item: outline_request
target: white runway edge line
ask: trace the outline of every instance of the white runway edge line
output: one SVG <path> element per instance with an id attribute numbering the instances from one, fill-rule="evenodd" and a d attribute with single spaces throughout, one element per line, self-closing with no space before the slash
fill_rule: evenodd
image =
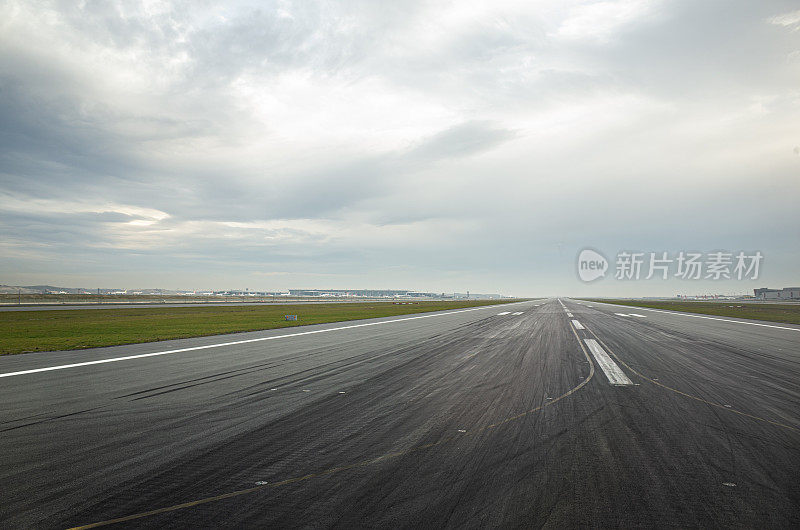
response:
<path id="1" fill-rule="evenodd" d="M 0 378 L 50 371 L 129 360 L 166 355 L 183 352 L 192 351 L 272 340 L 292 337 L 337 331 L 356 328 L 381 325 L 399 322 L 444 316 L 479 310 L 496 309 L 496 305 L 439 313 L 403 318 L 386 321 L 365 323 L 339 327 L 280 335 L 235 341 L 156 352 L 141 354 L 77 363 L 25 370 L 0 374 Z"/>
<path id="2" fill-rule="evenodd" d="M 708 316 L 670 311 L 666 311 L 647 308 L 636 308 L 641 310 L 674 315 L 711 320 L 748 325 L 793 331 L 800 332 L 800 327 L 796 328 L 781 326 L 770 324 L 765 324 L 720 318 Z"/>
<path id="3" fill-rule="evenodd" d="M 595 339 L 583 339 L 608 379 L 610 384 L 617 386 L 633 386 L 632 382 L 613 360 L 612 360 Z"/>
<path id="4" fill-rule="evenodd" d="M 583 325 L 577 320 L 571 320 L 572 324 L 574 325 L 576 329 L 581 330 L 585 329 Z"/>

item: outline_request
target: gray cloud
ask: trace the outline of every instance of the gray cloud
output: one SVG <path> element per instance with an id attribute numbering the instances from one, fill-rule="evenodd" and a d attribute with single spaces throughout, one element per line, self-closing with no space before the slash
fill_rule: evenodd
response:
<path id="1" fill-rule="evenodd" d="M 768 284 L 796 283 L 797 243 L 798 212 L 792 201 L 799 190 L 796 126 L 800 105 L 796 84 L 800 46 L 793 2 L 615 2 L 547 2 L 530 9 L 501 2 L 475 6 L 415 2 L 389 7 L 370 2 L 234 4 L 167 3 L 146 7 L 134 2 L 7 2 L 0 10 L 6 25 L 0 39 L 0 187 L 1 283 L 123 284 L 174 287 L 235 287 L 246 281 L 251 288 L 391 286 L 438 290 L 504 291 L 515 295 L 581 291 L 571 272 L 575 249 L 588 244 L 609 252 L 635 247 L 647 250 L 762 248 L 770 261 Z M 671 294 L 682 285 L 625 285 L 644 294 Z M 605 283 L 589 294 L 611 294 L 621 286 Z"/>
<path id="2" fill-rule="evenodd" d="M 448 158 L 469 156 L 481 153 L 515 137 L 517 133 L 513 131 L 493 127 L 489 122 L 471 121 L 444 130 L 423 141 L 405 156 L 409 159 L 421 163 L 427 163 Z"/>

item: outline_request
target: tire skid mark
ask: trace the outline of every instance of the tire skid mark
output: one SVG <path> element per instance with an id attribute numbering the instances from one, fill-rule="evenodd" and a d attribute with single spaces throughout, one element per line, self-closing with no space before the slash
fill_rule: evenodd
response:
<path id="1" fill-rule="evenodd" d="M 456 435 L 450 435 L 442 438 L 437 441 L 421 445 L 417 445 L 404 450 L 386 453 L 377 457 L 339 466 L 329 468 L 315 473 L 311 473 L 267 484 L 257 485 L 253 487 L 234 491 L 219 495 L 209 497 L 121 517 L 74 527 L 69 530 L 78 530 L 94 528 L 119 523 L 131 521 L 152 516 L 185 509 L 282 486 L 293 484 L 315 478 L 319 478 L 356 468 L 365 467 L 403 456 L 433 448 L 454 441 L 486 432 L 540 411 L 571 396 L 586 386 L 593 378 L 595 374 L 595 365 L 588 351 L 574 329 L 570 326 L 571 330 L 581 349 L 589 365 L 589 374 L 578 384 L 566 392 L 549 400 L 545 400 L 541 405 L 535 407 L 491 424 Z"/>

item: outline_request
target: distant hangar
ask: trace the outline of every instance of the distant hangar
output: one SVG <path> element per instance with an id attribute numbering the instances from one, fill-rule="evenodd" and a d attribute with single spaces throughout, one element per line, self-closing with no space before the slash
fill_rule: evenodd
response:
<path id="1" fill-rule="evenodd" d="M 788 288 L 778 289 L 760 288 L 754 290 L 755 299 L 766 300 L 796 300 L 800 301 L 800 287 L 786 287 Z"/>

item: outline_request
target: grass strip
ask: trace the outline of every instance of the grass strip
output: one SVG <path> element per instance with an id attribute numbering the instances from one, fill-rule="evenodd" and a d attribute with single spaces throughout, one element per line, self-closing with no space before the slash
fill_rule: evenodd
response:
<path id="1" fill-rule="evenodd" d="M 41 311 L 0 311 L 0 355 L 40 351 L 69 350 L 251 331 L 300 326 L 304 325 L 403 315 L 507 303 L 520 300 L 441 302 L 422 302 L 406 305 L 394 304 L 390 302 L 247 306 L 229 307 L 225 306 L 195 307 L 100 309 L 88 309 Z M 284 315 L 298 315 L 298 321 L 285 321 Z"/>
<path id="2" fill-rule="evenodd" d="M 745 303 L 735 302 L 654 301 L 603 299 L 591 299 L 588 301 L 603 302 L 620 305 L 677 311 L 724 317 L 730 317 L 793 324 L 800 324 L 800 304 Z"/>

